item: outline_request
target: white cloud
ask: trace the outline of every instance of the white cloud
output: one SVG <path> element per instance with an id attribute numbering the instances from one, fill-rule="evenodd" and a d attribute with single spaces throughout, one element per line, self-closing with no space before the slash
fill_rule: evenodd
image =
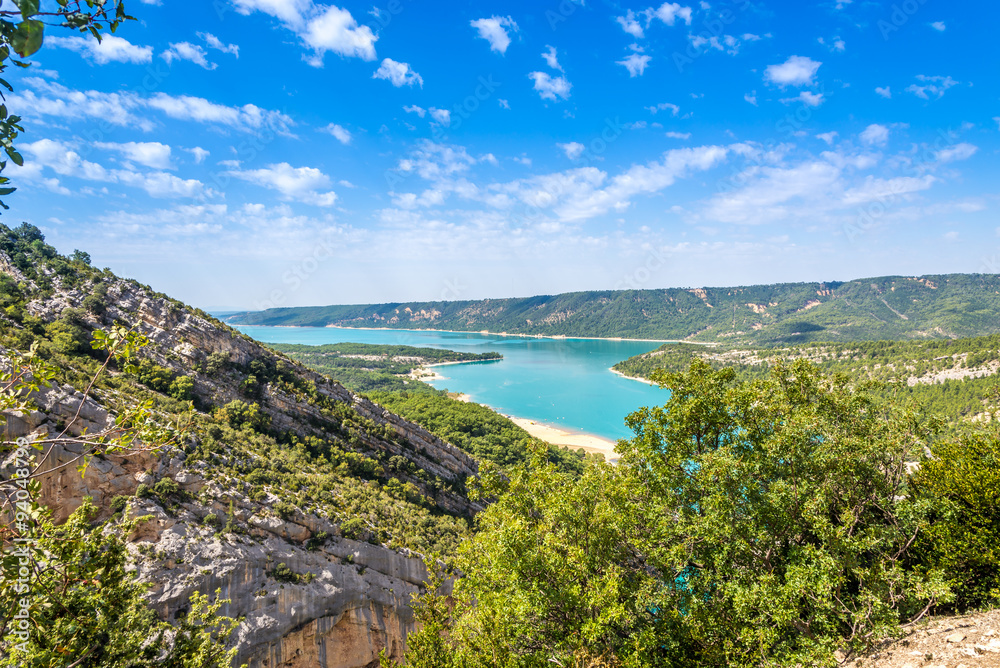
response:
<path id="1" fill-rule="evenodd" d="M 691 133 L 684 133 L 673 131 L 669 131 L 665 133 L 666 137 L 674 139 L 686 140 L 691 137 Z"/>
<path id="2" fill-rule="evenodd" d="M 788 104 L 796 102 L 799 102 L 806 106 L 817 107 L 823 103 L 825 99 L 822 93 L 814 93 L 807 91 L 801 91 L 798 95 L 792 98 L 784 98 L 780 100 L 783 103 Z"/>
<path id="3" fill-rule="evenodd" d="M 690 7 L 683 7 L 677 3 L 664 2 L 659 8 L 652 10 L 652 16 L 662 21 L 668 25 L 672 26 L 678 18 L 682 19 L 686 25 L 691 25 L 692 17 L 692 11 Z"/>
<path id="4" fill-rule="evenodd" d="M 281 20 L 290 26 L 300 26 L 305 23 L 305 15 L 311 11 L 313 4 L 310 0 L 232 0 L 239 13 L 247 15 L 255 11 L 263 12 Z"/>
<path id="5" fill-rule="evenodd" d="M 906 91 L 910 92 L 923 99 L 928 100 L 932 98 L 940 99 L 948 89 L 960 83 L 948 76 L 937 76 L 917 75 L 917 79 L 924 85 L 913 84 L 906 88 Z"/>
<path id="6" fill-rule="evenodd" d="M 169 49 L 161 53 L 161 57 L 169 64 L 172 64 L 174 60 L 183 60 L 191 62 L 207 70 L 213 70 L 217 68 L 217 64 L 207 61 L 207 52 L 201 47 L 187 42 L 171 43 Z"/>
<path id="7" fill-rule="evenodd" d="M 306 167 L 294 168 L 287 163 L 272 164 L 265 168 L 253 170 L 233 170 L 225 172 L 230 176 L 274 190 L 280 193 L 285 201 L 295 201 L 322 207 L 330 207 L 335 204 L 337 197 L 336 193 L 328 190 L 331 186 L 331 179 L 319 169 Z"/>
<path id="8" fill-rule="evenodd" d="M 220 51 L 224 53 L 228 53 L 238 58 L 239 56 L 239 46 L 235 44 L 225 44 L 217 37 L 211 33 L 197 32 L 198 37 L 204 40 L 209 47 Z"/>
<path id="9" fill-rule="evenodd" d="M 800 86 L 813 85 L 814 77 L 822 63 L 813 60 L 807 57 L 792 56 L 783 63 L 768 66 L 765 71 L 765 80 L 782 87 L 789 86 Z"/>
<path id="10" fill-rule="evenodd" d="M 933 29 L 937 31 L 942 32 L 946 30 L 946 23 L 939 21 L 929 24 Z"/>
<path id="11" fill-rule="evenodd" d="M 214 191 L 206 188 L 200 181 L 193 179 L 182 179 L 176 176 L 162 171 L 142 173 L 129 169 L 118 169 L 110 170 L 97 163 L 85 160 L 70 145 L 56 141 L 45 139 L 34 143 L 22 145 L 23 150 L 31 155 L 37 166 L 32 168 L 48 167 L 58 174 L 106 184 L 118 183 L 143 189 L 150 195 L 157 198 L 192 198 L 218 195 Z M 157 155 L 157 149 L 129 149 L 127 144 L 119 145 L 108 144 L 107 147 L 114 147 L 127 155 L 131 152 L 137 155 Z"/>
<path id="12" fill-rule="evenodd" d="M 754 106 L 758 106 L 758 103 L 756 89 L 744 95 L 744 100 Z"/>
<path id="13" fill-rule="evenodd" d="M 152 62 L 153 47 L 135 45 L 123 38 L 112 35 L 104 34 L 100 43 L 88 37 L 50 37 L 45 40 L 45 45 L 64 48 L 77 52 L 96 63 L 101 65 L 113 62 L 143 64 Z"/>
<path id="14" fill-rule="evenodd" d="M 470 25 L 478 31 L 480 37 L 488 41 L 492 51 L 504 54 L 511 43 L 511 40 L 506 29 L 517 32 L 518 26 L 511 17 L 494 16 L 471 21 Z"/>
<path id="15" fill-rule="evenodd" d="M 446 127 L 450 126 L 451 122 L 450 114 L 449 110 L 431 107 L 429 110 L 431 117 L 440 124 Z"/>
<path id="16" fill-rule="evenodd" d="M 413 113 L 417 114 L 419 118 L 424 118 L 426 114 L 426 110 L 420 106 L 414 105 L 404 106 L 404 111 L 407 113 Z"/>
<path id="17" fill-rule="evenodd" d="M 511 108 L 508 100 L 504 99 L 498 99 L 498 103 L 501 108 L 508 110 Z"/>
<path id="18" fill-rule="evenodd" d="M 887 99 L 891 99 L 892 95 L 890 87 L 886 86 L 887 87 L 876 87 L 875 92 L 880 96 Z"/>
<path id="19" fill-rule="evenodd" d="M 628 70 L 630 77 L 634 78 L 643 74 L 646 67 L 651 60 L 651 56 L 634 53 L 623 60 L 616 62 Z"/>
<path id="20" fill-rule="evenodd" d="M 968 143 L 959 143 L 959 144 L 940 150 L 935 153 L 935 159 L 941 163 L 946 163 L 965 160 L 971 157 L 978 151 L 978 147 Z"/>
<path id="21" fill-rule="evenodd" d="M 148 132 L 156 127 L 146 110 L 156 109 L 175 119 L 219 124 L 241 131 L 267 129 L 286 135 L 295 121 L 281 112 L 263 109 L 251 104 L 240 107 L 229 107 L 191 96 L 172 96 L 161 92 L 149 98 L 144 98 L 132 92 L 110 93 L 92 90 L 76 91 L 58 83 L 28 76 L 21 81 L 26 86 L 18 91 L 16 98 L 24 108 L 31 108 L 34 114 L 74 120 L 93 118 L 117 126 L 132 126 Z"/>
<path id="22" fill-rule="evenodd" d="M 628 10 L 626 16 L 622 16 L 616 17 L 616 20 L 625 32 L 638 39 L 642 39 L 644 36 L 644 31 L 642 26 L 638 20 L 638 16 L 632 10 Z"/>
<path id="23" fill-rule="evenodd" d="M 352 134 L 346 129 L 338 124 L 332 123 L 320 130 L 331 135 L 344 145 L 350 144 L 352 140 Z"/>
<path id="24" fill-rule="evenodd" d="M 553 77 L 547 73 L 541 72 L 533 72 L 528 75 L 534 82 L 534 89 L 539 92 L 540 98 L 553 101 L 561 99 L 565 100 L 569 98 L 572 86 L 565 77 Z"/>
<path id="25" fill-rule="evenodd" d="M 314 50 L 314 56 L 307 61 L 314 66 L 321 66 L 323 57 L 327 51 L 346 57 L 357 57 L 365 61 L 373 61 L 376 57 L 374 43 L 378 38 L 368 26 L 358 24 L 349 11 L 335 6 L 327 6 L 308 22 L 300 37 Z"/>
<path id="26" fill-rule="evenodd" d="M 96 142 L 95 146 L 104 150 L 115 151 L 122 154 L 126 160 L 155 169 L 172 169 L 171 158 L 171 147 L 158 142 L 142 142 L 114 143 Z"/>
<path id="27" fill-rule="evenodd" d="M 209 151 L 200 147 L 196 147 L 189 149 L 183 149 L 193 154 L 194 159 L 196 164 L 200 164 L 204 162 L 210 154 Z"/>
<path id="28" fill-rule="evenodd" d="M 567 143 L 560 143 L 556 145 L 563 150 L 567 158 L 574 161 L 582 155 L 586 148 L 584 144 L 577 142 L 571 142 Z"/>
<path id="29" fill-rule="evenodd" d="M 558 61 L 557 54 L 557 49 L 553 46 L 547 44 L 547 51 L 541 54 L 550 68 L 563 72 L 564 70 Z"/>
<path id="30" fill-rule="evenodd" d="M 888 127 L 878 124 L 871 124 L 863 131 L 858 135 L 862 142 L 869 145 L 884 145 L 888 141 L 890 132 Z"/>
<path id="31" fill-rule="evenodd" d="M 655 114 L 661 111 L 670 110 L 673 116 L 677 116 L 680 110 L 679 106 L 675 104 L 663 102 L 653 106 L 645 107 L 650 113 Z"/>
<path id="32" fill-rule="evenodd" d="M 258 11 L 272 16 L 283 22 L 286 28 L 293 31 L 313 53 L 306 60 L 312 66 L 321 67 L 326 53 L 332 52 L 345 57 L 356 57 L 366 61 L 376 60 L 375 43 L 378 39 L 369 26 L 359 25 L 349 11 L 333 5 L 325 6 L 317 5 L 311 0 L 233 0 L 237 12 L 246 15 Z"/>
<path id="33" fill-rule="evenodd" d="M 417 84 L 422 88 L 423 84 L 423 80 L 421 76 L 413 70 L 409 64 L 395 61 L 389 58 L 385 58 L 382 62 L 378 70 L 373 74 L 373 79 L 384 79 L 390 81 L 394 87 L 410 86 Z"/>
<path id="34" fill-rule="evenodd" d="M 839 134 L 835 131 L 824 133 L 815 135 L 819 139 L 823 141 L 828 145 L 832 145 Z"/>
<path id="35" fill-rule="evenodd" d="M 270 129 L 276 132 L 287 134 L 289 128 L 293 123 L 290 118 L 280 112 L 266 110 L 250 104 L 239 107 L 231 107 L 217 104 L 202 98 L 191 96 L 171 96 L 164 93 L 159 93 L 144 101 L 144 106 L 160 110 L 171 118 L 221 124 L 241 130 L 249 130 Z"/>

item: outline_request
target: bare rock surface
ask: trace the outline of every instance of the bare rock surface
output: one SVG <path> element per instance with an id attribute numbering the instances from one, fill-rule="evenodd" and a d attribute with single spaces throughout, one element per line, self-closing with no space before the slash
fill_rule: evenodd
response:
<path id="1" fill-rule="evenodd" d="M 853 668 L 1000 668 L 1000 609 L 963 616 L 938 618 L 919 624 L 903 637 L 880 648 L 868 656 L 852 659 L 844 665 Z"/>

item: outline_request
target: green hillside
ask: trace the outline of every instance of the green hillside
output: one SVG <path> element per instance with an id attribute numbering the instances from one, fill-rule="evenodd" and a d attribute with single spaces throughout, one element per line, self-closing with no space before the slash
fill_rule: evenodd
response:
<path id="1" fill-rule="evenodd" d="M 229 322 L 256 325 L 369 327 L 501 332 L 532 335 L 643 338 L 772 346 L 822 341 L 890 340 L 972 337 L 1000 332 L 1000 276 L 981 274 L 953 274 L 916 277 L 883 277 L 839 283 L 804 283 L 722 288 L 582 292 L 529 298 L 272 309 L 229 317 Z"/>
<path id="2" fill-rule="evenodd" d="M 659 368 L 669 372 L 686 371 L 695 358 L 704 360 L 716 368 L 731 367 L 743 381 L 767 377 L 774 363 L 806 359 L 829 374 L 843 374 L 855 380 L 869 379 L 888 384 L 888 388 L 900 388 L 928 412 L 944 417 L 953 427 L 972 419 L 988 419 L 996 416 L 1000 387 L 1000 335 L 982 337 L 923 341 L 864 341 L 849 343 L 817 343 L 761 349 L 738 347 L 709 347 L 687 344 L 666 344 L 654 351 L 630 358 L 615 365 L 614 370 L 631 377 L 650 379 Z"/>

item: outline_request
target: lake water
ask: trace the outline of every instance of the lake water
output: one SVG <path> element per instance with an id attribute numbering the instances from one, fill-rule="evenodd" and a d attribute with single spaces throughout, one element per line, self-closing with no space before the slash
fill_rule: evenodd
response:
<path id="1" fill-rule="evenodd" d="M 320 344 L 349 342 L 404 345 L 437 348 L 476 353 L 495 351 L 503 354 L 504 360 L 495 362 L 439 366 L 434 369 L 446 378 L 430 383 L 438 388 L 470 395 L 473 401 L 486 405 L 501 413 L 614 440 L 633 435 L 623 422 L 626 415 L 642 406 L 664 403 L 669 395 L 665 390 L 619 376 L 608 370 L 616 363 L 632 356 L 653 350 L 661 344 L 654 342 L 577 339 L 543 339 L 527 337 L 505 337 L 483 334 L 405 330 L 380 330 L 238 326 L 239 330 L 264 343 Z"/>

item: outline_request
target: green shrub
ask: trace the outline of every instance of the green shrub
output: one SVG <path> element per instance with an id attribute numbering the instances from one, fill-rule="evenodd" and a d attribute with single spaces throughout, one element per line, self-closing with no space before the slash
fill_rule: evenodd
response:
<path id="1" fill-rule="evenodd" d="M 284 583 L 296 584 L 300 582 L 302 578 L 301 576 L 290 569 L 284 562 L 277 564 L 270 574 L 276 581 Z"/>
<path id="2" fill-rule="evenodd" d="M 121 512 L 128 506 L 129 497 L 121 495 L 117 495 L 112 498 L 110 505 L 111 509 L 115 512 Z"/>
<path id="3" fill-rule="evenodd" d="M 137 498 L 148 498 L 153 496 L 153 491 L 146 483 L 141 483 L 137 486 L 136 493 Z"/>
<path id="4" fill-rule="evenodd" d="M 343 522 L 340 527 L 344 537 L 354 540 L 363 540 L 368 532 L 367 527 L 363 520 L 357 517 L 352 517 Z"/>
<path id="5" fill-rule="evenodd" d="M 278 503 L 274 504 L 273 509 L 281 518 L 287 519 L 294 515 L 297 506 L 285 501 L 279 501 Z"/>
<path id="6" fill-rule="evenodd" d="M 219 523 L 219 519 L 217 515 L 213 513 L 209 513 L 203 518 L 202 523 L 208 526 L 215 526 Z"/>
<path id="7" fill-rule="evenodd" d="M 1000 603 L 1000 434 L 978 433 L 937 445 L 933 449 L 933 458 L 924 461 L 913 479 L 915 486 L 939 507 L 935 520 L 928 529 L 921 534 L 918 546 L 928 563 L 947 572 L 956 596 L 955 607 L 961 610 L 982 608 Z"/>
<path id="8" fill-rule="evenodd" d="M 234 400 L 216 410 L 216 417 L 225 422 L 235 429 L 249 429 L 260 432 L 265 432 L 270 425 L 270 417 L 259 408 L 258 404 L 248 404 L 240 400 Z"/>
<path id="9" fill-rule="evenodd" d="M 170 384 L 168 394 L 174 398 L 182 401 L 191 399 L 194 388 L 194 382 L 190 377 L 181 375 L 174 379 Z"/>
<path id="10" fill-rule="evenodd" d="M 170 478 L 163 478 L 154 485 L 153 491 L 161 499 L 166 499 L 171 496 L 180 495 L 182 491 L 178 483 Z"/>

